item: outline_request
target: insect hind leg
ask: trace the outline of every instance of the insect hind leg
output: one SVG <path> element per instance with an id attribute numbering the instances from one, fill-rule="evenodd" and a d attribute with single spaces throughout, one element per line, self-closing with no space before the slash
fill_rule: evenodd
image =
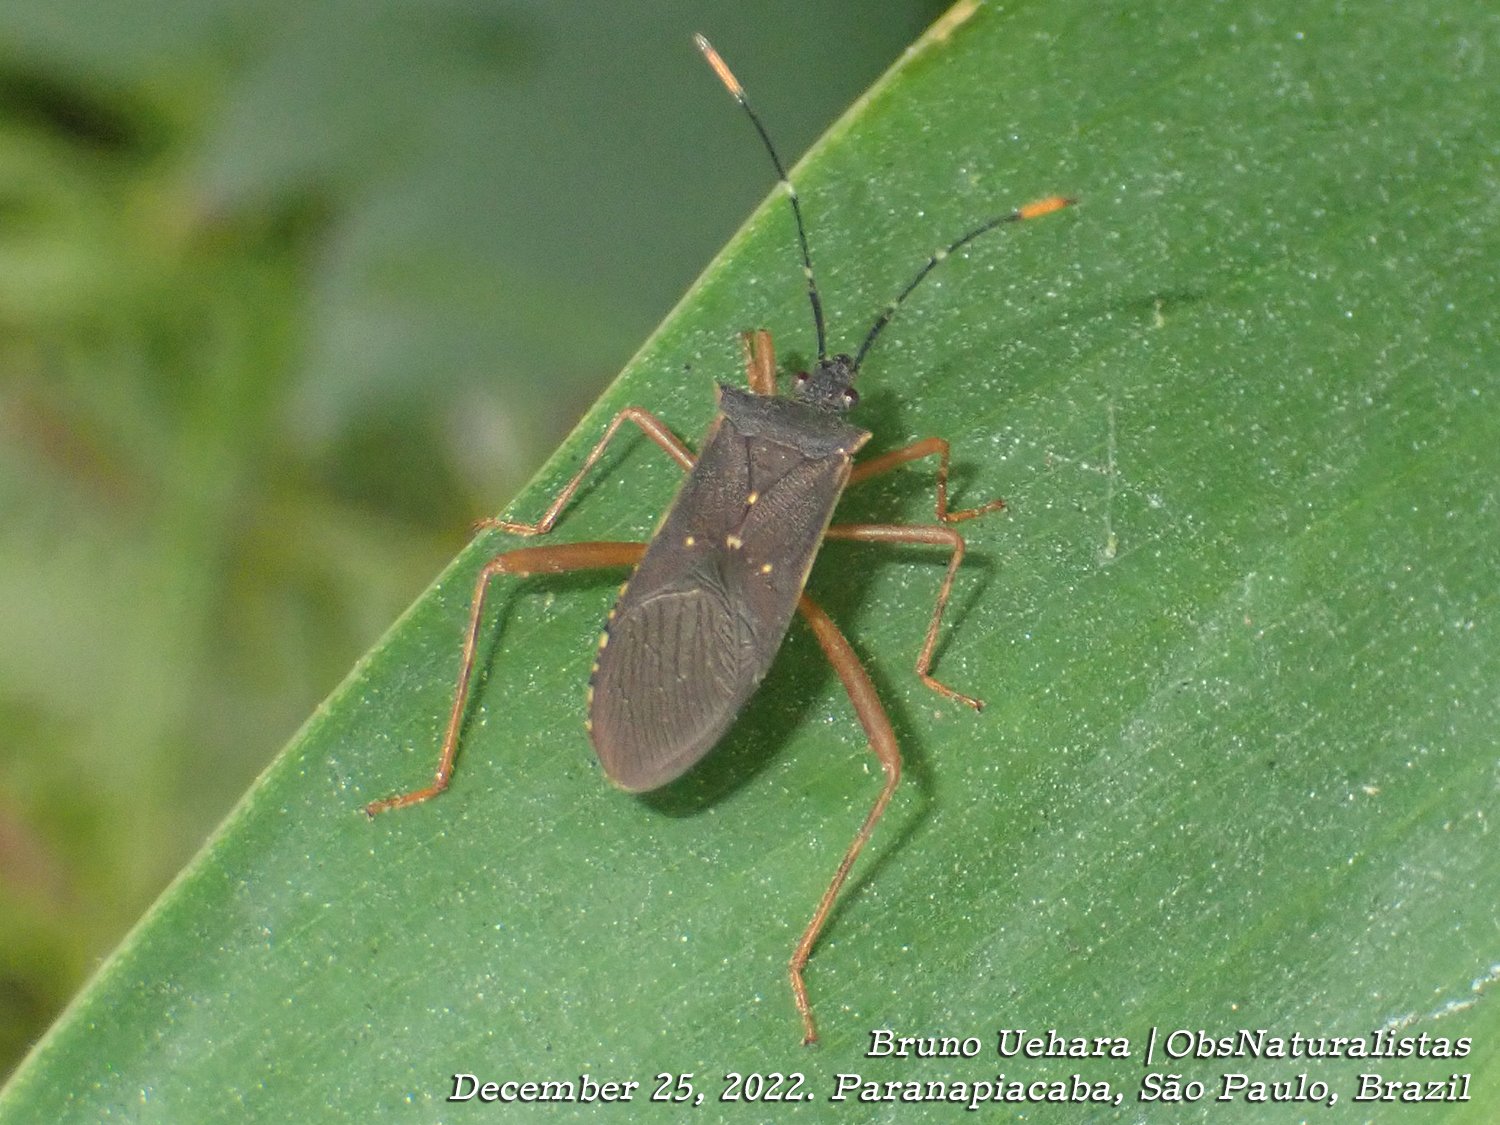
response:
<path id="1" fill-rule="evenodd" d="M 788 968 L 795 1002 L 804 1024 L 804 1045 L 818 1040 L 803 974 L 814 946 L 854 864 L 886 810 L 901 777 L 901 760 L 893 729 L 869 677 L 847 639 L 820 607 L 803 593 L 797 607 L 812 628 L 819 643 L 847 691 L 870 746 L 880 762 L 885 776 L 883 788 L 848 848 L 794 952 Z"/>

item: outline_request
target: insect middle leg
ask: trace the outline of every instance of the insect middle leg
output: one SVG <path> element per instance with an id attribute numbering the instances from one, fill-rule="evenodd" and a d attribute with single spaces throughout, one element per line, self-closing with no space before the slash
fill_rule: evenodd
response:
<path id="1" fill-rule="evenodd" d="M 502 575 L 522 577 L 534 574 L 559 573 L 587 569 L 636 566 L 645 550 L 645 543 L 623 542 L 587 542 L 515 549 L 490 558 L 477 577 L 455 693 L 436 771 L 432 783 L 424 788 L 374 801 L 367 805 L 365 811 L 372 817 L 378 813 L 427 801 L 442 792 L 451 780 L 468 697 L 469 684 L 476 657 L 485 601 L 491 582 Z"/>
<path id="2" fill-rule="evenodd" d="M 976 508 L 950 512 L 947 506 L 947 486 L 949 473 L 950 445 L 944 438 L 929 437 L 892 451 L 869 458 L 854 466 L 849 481 L 850 486 L 894 469 L 915 460 L 936 454 L 940 457 L 936 490 L 936 514 L 941 523 L 950 524 L 978 517 L 1005 508 L 1004 500 L 996 498 Z"/>
<path id="3" fill-rule="evenodd" d="M 948 568 L 938 592 L 921 651 L 916 654 L 916 673 L 933 691 L 961 703 L 966 703 L 977 711 L 984 711 L 984 701 L 954 690 L 931 673 L 934 649 L 938 648 L 938 629 L 942 621 L 942 611 L 947 604 L 963 558 L 963 535 L 951 528 L 920 523 L 835 523 L 828 530 L 828 538 L 845 538 L 861 543 L 915 543 L 921 546 L 948 547 L 952 553 L 948 558 Z"/>
<path id="4" fill-rule="evenodd" d="M 826 537 L 869 543 L 897 543 L 948 547 L 951 552 L 949 564 L 937 596 L 924 641 L 915 665 L 916 673 L 928 687 L 949 698 L 981 711 L 984 705 L 982 701 L 954 690 L 930 674 L 930 666 L 937 641 L 942 613 L 948 601 L 965 549 L 965 539 L 950 527 L 931 525 L 902 525 L 847 524 L 829 526 Z"/>
<path id="5" fill-rule="evenodd" d="M 975 508 L 950 511 L 946 503 L 951 445 L 943 438 L 929 437 L 861 462 L 852 469 L 849 484 L 853 485 L 927 456 L 939 455 L 936 491 L 936 514 L 942 525 L 891 525 L 859 524 L 833 525 L 827 531 L 828 538 L 877 543 L 905 543 L 948 547 L 951 553 L 948 567 L 937 597 L 922 648 L 916 662 L 916 672 L 927 686 L 948 698 L 981 710 L 984 702 L 953 690 L 929 673 L 942 616 L 965 551 L 965 540 L 948 525 L 985 515 L 1005 508 L 1004 500 L 997 498 Z"/>

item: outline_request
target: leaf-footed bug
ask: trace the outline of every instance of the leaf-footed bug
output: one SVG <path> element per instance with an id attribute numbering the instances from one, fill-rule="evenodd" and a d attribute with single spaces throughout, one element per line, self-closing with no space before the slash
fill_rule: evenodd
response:
<path id="1" fill-rule="evenodd" d="M 720 384 L 717 413 L 695 457 L 660 420 L 634 406 L 617 413 L 580 468 L 535 524 L 487 518 L 478 527 L 532 537 L 549 533 L 622 424 L 632 422 L 688 473 L 677 496 L 650 542 L 590 542 L 512 549 L 489 559 L 477 577 L 459 673 L 436 774 L 428 787 L 370 803 L 369 815 L 430 800 L 446 788 L 453 774 L 488 589 L 494 579 L 595 568 L 634 567 L 603 630 L 588 692 L 587 728 L 605 773 L 616 786 L 631 793 L 657 789 L 683 774 L 713 748 L 764 677 L 796 611 L 804 616 L 842 682 L 884 774 L 884 786 L 848 847 L 795 950 L 788 969 L 807 1044 L 818 1038 L 802 972 L 847 876 L 891 800 L 902 770 L 894 732 L 865 670 L 840 630 L 802 590 L 823 539 L 942 546 L 950 556 L 916 663 L 917 675 L 934 691 L 979 710 L 982 702 L 955 691 L 929 674 L 940 622 L 964 553 L 964 540 L 950 525 L 1003 508 L 998 498 L 971 510 L 948 510 L 949 443 L 934 436 L 855 464 L 854 455 L 871 435 L 843 420 L 858 398 L 851 385 L 867 352 L 903 302 L 944 258 L 995 227 L 1057 211 L 1073 201 L 1054 196 L 993 218 L 935 253 L 876 319 L 854 357 L 827 354 L 825 325 L 798 198 L 768 134 L 727 65 L 700 34 L 695 44 L 754 125 L 791 203 L 817 339 L 818 362 L 813 372 L 797 374 L 791 395 L 779 396 L 771 336 L 763 330 L 743 334 L 749 392 Z M 830 524 L 834 508 L 845 487 L 934 454 L 938 459 L 934 525 Z"/>

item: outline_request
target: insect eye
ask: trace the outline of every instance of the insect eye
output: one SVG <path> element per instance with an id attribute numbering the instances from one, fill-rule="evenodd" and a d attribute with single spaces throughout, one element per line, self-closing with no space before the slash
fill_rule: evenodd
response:
<path id="1" fill-rule="evenodd" d="M 858 403 L 859 397 L 857 392 L 850 388 L 846 388 L 842 395 L 845 406 L 852 409 Z"/>
<path id="2" fill-rule="evenodd" d="M 795 379 L 796 383 L 800 386 L 806 384 L 809 378 L 809 374 L 806 372 L 800 372 L 796 374 Z"/>

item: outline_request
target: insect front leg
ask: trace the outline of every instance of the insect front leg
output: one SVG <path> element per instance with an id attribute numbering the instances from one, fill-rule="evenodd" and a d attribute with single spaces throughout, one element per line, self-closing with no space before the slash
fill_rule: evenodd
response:
<path id="1" fill-rule="evenodd" d="M 930 437 L 895 450 L 866 459 L 854 467 L 849 482 L 851 486 L 874 476 L 887 472 L 912 461 L 937 454 L 940 458 L 937 476 L 936 497 L 936 514 L 941 523 L 950 524 L 978 517 L 1005 508 L 1004 500 L 996 498 L 976 508 L 950 512 L 947 506 L 947 486 L 949 471 L 950 445 L 944 438 Z"/>
<path id="2" fill-rule="evenodd" d="M 776 396 L 777 390 L 774 343 L 770 332 L 762 329 L 741 333 L 742 348 L 746 366 L 747 385 L 753 393 L 764 396 Z"/>
<path id="3" fill-rule="evenodd" d="M 364 811 L 372 817 L 378 813 L 427 801 L 445 790 L 452 777 L 483 617 L 484 604 L 491 582 L 502 575 L 522 577 L 534 574 L 559 573 L 587 569 L 636 566 L 645 550 L 645 544 L 625 542 L 588 542 L 541 547 L 520 548 L 502 553 L 489 560 L 478 574 L 471 604 L 470 617 L 451 709 L 438 764 L 432 783 L 424 788 L 371 802 Z"/>
<path id="4" fill-rule="evenodd" d="M 900 525 L 847 524 L 829 526 L 826 538 L 849 540 L 868 543 L 897 543 L 947 547 L 952 554 L 936 600 L 923 645 L 915 665 L 916 673 L 928 687 L 949 698 L 978 710 L 983 710 L 984 702 L 954 690 L 931 675 L 929 671 L 937 640 L 942 614 L 950 595 L 965 549 L 964 538 L 950 527 L 930 525 Z"/>
<path id="5" fill-rule="evenodd" d="M 493 517 L 480 520 L 474 526 L 475 531 L 496 529 L 527 536 L 541 535 L 550 531 L 588 473 L 598 461 L 622 424 L 627 421 L 633 422 L 655 443 L 685 470 L 691 470 L 695 458 L 667 426 L 649 412 L 635 407 L 626 407 L 615 416 L 576 474 L 559 493 L 541 518 L 536 523 L 530 524 Z"/>

